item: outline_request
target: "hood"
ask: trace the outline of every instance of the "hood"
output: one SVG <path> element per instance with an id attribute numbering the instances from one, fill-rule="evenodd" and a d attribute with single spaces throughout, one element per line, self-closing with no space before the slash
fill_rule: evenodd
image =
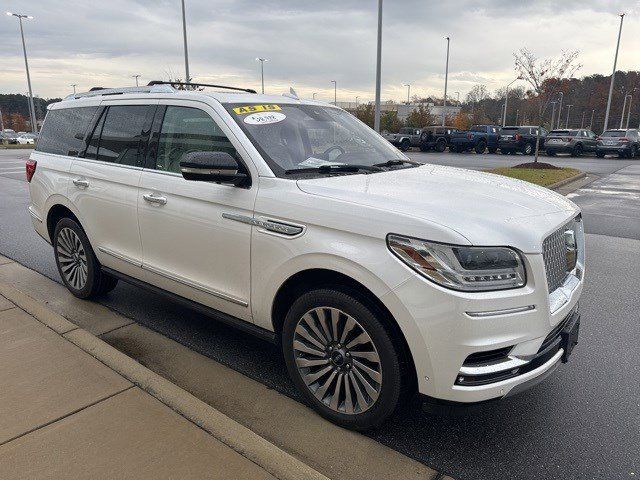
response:
<path id="1" fill-rule="evenodd" d="M 386 211 L 392 214 L 412 217 L 446 226 L 468 239 L 472 245 L 510 245 L 528 253 L 540 253 L 543 239 L 579 212 L 578 207 L 563 196 L 543 187 L 522 181 L 488 173 L 435 165 L 425 165 L 420 167 L 395 170 L 381 173 L 326 177 L 298 181 L 298 186 L 303 192 Z"/>

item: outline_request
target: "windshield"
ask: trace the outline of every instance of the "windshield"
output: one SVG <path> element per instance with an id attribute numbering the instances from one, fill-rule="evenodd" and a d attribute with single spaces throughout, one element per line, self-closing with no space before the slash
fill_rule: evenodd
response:
<path id="1" fill-rule="evenodd" d="M 270 104 L 224 104 L 227 110 L 270 166 L 276 175 L 284 176 L 286 171 L 328 165 L 372 165 L 394 160 L 406 159 L 398 150 L 368 127 L 350 114 L 337 108 L 312 105 Z"/>
<path id="2" fill-rule="evenodd" d="M 578 130 L 554 130 L 550 132 L 550 135 L 565 136 L 578 136 L 579 132 Z"/>

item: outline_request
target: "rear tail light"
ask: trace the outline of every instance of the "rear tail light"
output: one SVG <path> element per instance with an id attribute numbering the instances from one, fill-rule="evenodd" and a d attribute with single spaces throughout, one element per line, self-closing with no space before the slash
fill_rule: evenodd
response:
<path id="1" fill-rule="evenodd" d="M 572 140 L 571 137 L 565 137 L 564 136 L 563 141 L 568 142 L 570 142 Z"/>
<path id="2" fill-rule="evenodd" d="M 469 134 L 468 132 L 467 137 L 470 141 L 473 137 L 474 136 L 470 133 Z"/>
<path id="3" fill-rule="evenodd" d="M 37 162 L 33 160 L 27 160 L 26 163 L 26 177 L 28 182 L 31 182 L 33 175 L 34 175 L 36 170 Z"/>
<path id="4" fill-rule="evenodd" d="M 515 138 L 516 141 L 519 141 L 521 138 L 520 134 L 515 134 L 514 138 Z"/>
<path id="5" fill-rule="evenodd" d="M 628 142 L 629 140 L 629 138 L 625 137 L 620 138 L 620 141 L 623 142 Z"/>
<path id="6" fill-rule="evenodd" d="M 601 139 L 601 137 L 600 136 L 596 136 L 595 139 L 596 141 L 600 141 Z"/>

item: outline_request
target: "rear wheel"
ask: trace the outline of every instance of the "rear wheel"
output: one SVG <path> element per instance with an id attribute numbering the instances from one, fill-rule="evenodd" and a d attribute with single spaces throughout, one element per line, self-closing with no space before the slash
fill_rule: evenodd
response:
<path id="1" fill-rule="evenodd" d="M 411 146 L 411 144 L 410 140 L 405 138 L 405 139 L 402 140 L 400 144 L 400 150 L 404 152 L 409 150 Z"/>
<path id="2" fill-rule="evenodd" d="M 486 148 L 486 143 L 483 141 L 481 141 L 477 143 L 474 149 L 476 154 L 482 154 L 485 152 Z"/>
<path id="3" fill-rule="evenodd" d="M 497 148 L 493 147 L 495 148 L 489 148 L 488 151 L 490 154 L 496 154 L 497 150 Z"/>
<path id="4" fill-rule="evenodd" d="M 294 302 L 285 319 L 282 337 L 283 351 L 289 374 L 297 387 L 312 406 L 324 417 L 344 427 L 360 430 L 375 428 L 380 425 L 393 414 L 401 397 L 402 377 L 399 359 L 391 338 L 376 316 L 376 309 L 369 307 L 353 296 L 341 291 L 330 289 L 320 289 L 303 294 Z"/>
<path id="5" fill-rule="evenodd" d="M 511 154 L 511 151 L 507 149 L 500 149 L 500 153 L 503 155 L 507 155 Z"/>
<path id="6" fill-rule="evenodd" d="M 79 298 L 88 298 L 111 291 L 117 284 L 117 279 L 103 273 L 87 237 L 84 231 L 76 221 L 70 218 L 62 218 L 57 224 L 54 232 L 53 243 L 57 267 L 64 284 L 72 294 Z"/>
<path id="7" fill-rule="evenodd" d="M 602 152 L 596 152 L 596 156 L 599 158 L 604 158 L 605 156 L 606 155 Z"/>
<path id="8" fill-rule="evenodd" d="M 546 150 L 546 154 L 549 156 L 553 157 L 556 156 L 556 151 L 552 150 Z"/>
<path id="9" fill-rule="evenodd" d="M 439 139 L 438 139 L 435 146 L 435 150 L 438 152 L 444 152 L 447 146 L 447 143 L 445 139 L 441 138 Z"/>
<path id="10" fill-rule="evenodd" d="M 583 148 L 581 144 L 577 144 L 573 149 L 571 153 L 572 156 L 575 157 L 579 157 L 581 156 L 583 152 Z"/>

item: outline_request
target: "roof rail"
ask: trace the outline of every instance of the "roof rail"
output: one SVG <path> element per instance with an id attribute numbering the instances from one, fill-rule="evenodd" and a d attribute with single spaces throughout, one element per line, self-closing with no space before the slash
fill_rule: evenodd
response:
<path id="1" fill-rule="evenodd" d="M 114 95 L 119 95 L 131 93 L 175 93 L 175 89 L 167 85 L 161 85 L 155 86 L 126 87 L 116 88 L 93 87 L 87 92 L 82 92 L 68 95 L 64 100 L 68 100 L 91 97 Z"/>
<path id="2" fill-rule="evenodd" d="M 148 82 L 148 86 L 163 85 L 167 85 L 174 86 L 178 85 L 183 86 L 206 87 L 218 88 L 244 92 L 256 94 L 257 92 L 255 90 L 246 88 L 235 87 L 219 85 L 200 83 L 183 82 L 173 81 L 161 81 L 156 80 Z"/>

